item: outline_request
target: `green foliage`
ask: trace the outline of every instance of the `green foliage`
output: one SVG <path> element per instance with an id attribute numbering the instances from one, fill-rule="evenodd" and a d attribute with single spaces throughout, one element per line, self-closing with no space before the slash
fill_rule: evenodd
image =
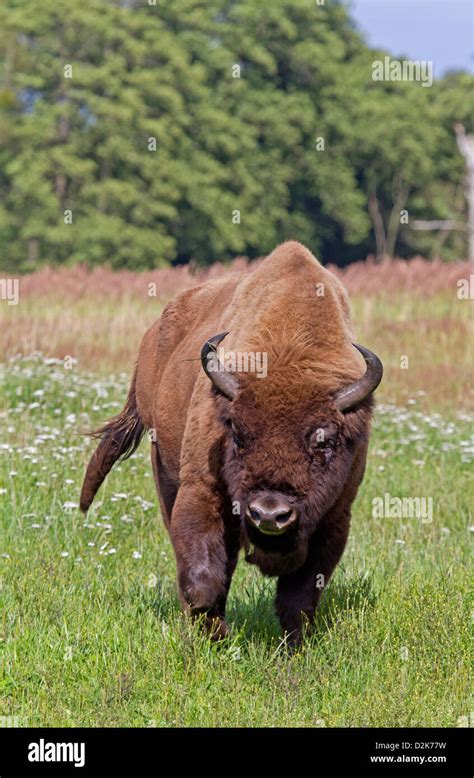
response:
<path id="1" fill-rule="evenodd" d="M 368 203 L 371 197 L 398 253 L 429 251 L 433 236 L 398 228 L 400 203 L 410 211 L 410 218 L 463 218 L 463 162 L 457 150 L 452 124 L 463 121 L 469 130 L 469 99 L 473 79 L 464 74 L 450 75 L 429 89 L 418 83 L 373 82 L 372 61 L 384 55 L 368 49 L 341 3 L 319 5 L 302 0 L 276 0 L 269 5 L 256 0 L 155 1 L 84 0 L 76 5 L 64 0 L 11 0 L 0 11 L 0 262 L 5 269 L 26 271 L 44 263 L 104 263 L 137 269 L 195 260 L 202 265 L 240 253 L 253 257 L 269 251 L 280 241 L 292 237 L 307 243 L 321 258 L 342 263 L 376 249 Z M 461 256 L 465 251 L 465 234 L 453 232 L 444 244 L 444 256 Z"/>

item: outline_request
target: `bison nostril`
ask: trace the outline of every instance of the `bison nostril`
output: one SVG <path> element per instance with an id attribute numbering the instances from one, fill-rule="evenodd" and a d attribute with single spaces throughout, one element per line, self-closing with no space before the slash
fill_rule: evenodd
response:
<path id="1" fill-rule="evenodd" d="M 276 522 L 278 526 L 281 526 L 286 524 L 291 518 L 293 514 L 293 510 L 288 510 L 288 511 L 280 513 L 275 517 Z"/>
<path id="2" fill-rule="evenodd" d="M 260 522 L 261 517 L 259 511 L 253 508 L 249 508 L 250 517 L 251 517 L 254 522 Z"/>

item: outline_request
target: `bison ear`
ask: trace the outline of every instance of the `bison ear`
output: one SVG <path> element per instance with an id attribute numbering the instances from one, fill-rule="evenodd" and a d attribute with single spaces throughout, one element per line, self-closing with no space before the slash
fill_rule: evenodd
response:
<path id="1" fill-rule="evenodd" d="M 220 363 L 217 353 L 217 348 L 221 342 L 229 333 L 228 331 L 216 335 L 208 339 L 203 346 L 201 350 L 201 363 L 204 371 L 215 387 L 226 397 L 232 401 L 235 397 L 239 388 L 238 380 L 232 372 L 226 370 L 224 366 Z"/>

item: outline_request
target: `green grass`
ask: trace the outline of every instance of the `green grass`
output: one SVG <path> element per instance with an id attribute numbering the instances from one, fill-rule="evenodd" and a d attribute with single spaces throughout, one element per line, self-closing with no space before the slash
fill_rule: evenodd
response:
<path id="1" fill-rule="evenodd" d="M 354 507 L 352 531 L 345 555 L 324 595 L 313 634 L 296 655 L 289 656 L 281 645 L 273 604 L 274 583 L 241 561 L 232 586 L 227 618 L 233 624 L 233 636 L 220 646 L 212 645 L 180 612 L 175 591 L 173 551 L 158 512 L 146 441 L 132 459 L 114 468 L 87 519 L 68 503 L 77 504 L 81 480 L 93 444 L 76 432 L 111 416 L 124 401 L 128 376 L 99 377 L 64 368 L 62 362 L 46 364 L 39 360 L 19 360 L 0 367 L 1 406 L 10 410 L 0 413 L 0 716 L 14 716 L 24 726 L 453 726 L 470 713 L 468 648 L 469 644 L 468 559 L 472 420 L 465 414 L 453 412 L 450 419 L 418 410 L 416 399 L 405 408 L 380 407 L 376 416 L 366 477 Z M 433 498 L 433 520 L 430 524 L 415 518 L 373 518 L 371 501 L 387 492 L 392 496 L 424 496 Z"/>

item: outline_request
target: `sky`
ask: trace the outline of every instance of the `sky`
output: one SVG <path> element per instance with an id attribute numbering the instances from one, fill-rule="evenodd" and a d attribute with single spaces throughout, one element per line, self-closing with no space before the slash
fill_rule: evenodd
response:
<path id="1" fill-rule="evenodd" d="M 410 59 L 429 60 L 433 62 L 434 77 L 440 77 L 449 70 L 462 68 L 472 73 L 474 68 L 473 42 L 474 38 L 474 0 L 347 0 L 353 18 L 370 46 L 383 48 L 394 58 L 401 54 Z"/>

